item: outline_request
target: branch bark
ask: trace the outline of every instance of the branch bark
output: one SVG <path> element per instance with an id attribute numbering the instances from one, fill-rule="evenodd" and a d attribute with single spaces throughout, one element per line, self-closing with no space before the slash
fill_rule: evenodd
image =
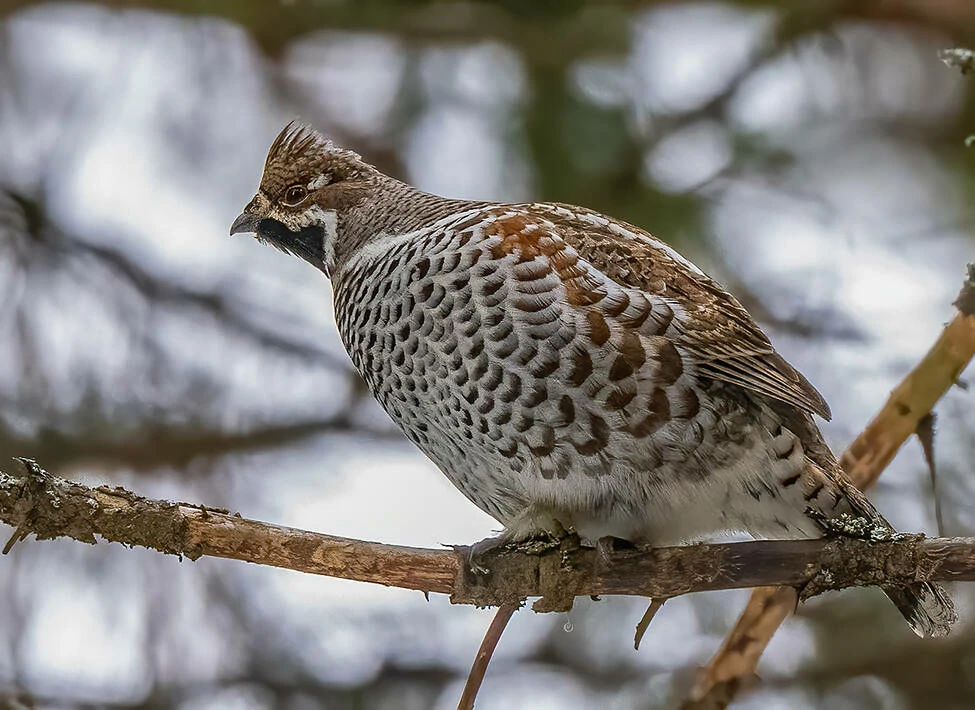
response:
<path id="1" fill-rule="evenodd" d="M 799 590 L 804 598 L 832 589 L 877 584 L 905 584 L 918 580 L 975 580 L 975 538 L 927 539 L 919 535 L 899 535 L 877 540 L 845 538 L 749 542 L 601 551 L 581 547 L 576 538 L 489 552 L 479 561 L 491 571 L 486 575 L 473 575 L 466 561 L 469 547 L 433 551 L 332 536 L 250 520 L 224 510 L 145 498 L 120 488 L 91 488 L 53 476 L 29 461 L 21 461 L 21 472 L 0 472 L 0 520 L 16 528 L 6 550 L 32 533 L 40 539 L 67 537 L 92 544 L 99 538 L 196 560 L 203 556 L 230 558 L 304 572 L 449 595 L 453 603 L 496 606 L 518 603 L 529 597 L 541 597 L 532 607 L 537 611 L 564 611 L 581 595 L 634 595 L 664 598 L 699 591 L 782 584 Z"/>
<path id="2" fill-rule="evenodd" d="M 954 304 L 958 311 L 922 360 L 893 391 L 884 406 L 840 458 L 840 465 L 860 489 L 873 485 L 901 447 L 931 412 L 938 400 L 954 385 L 975 354 L 975 265 L 969 265 L 966 282 Z M 764 587 L 755 589 L 745 609 L 720 649 L 698 676 L 683 710 L 695 710 L 699 708 L 725 708 L 754 677 L 760 657 L 777 629 L 794 610 L 797 602 L 796 589 L 788 587 Z"/>

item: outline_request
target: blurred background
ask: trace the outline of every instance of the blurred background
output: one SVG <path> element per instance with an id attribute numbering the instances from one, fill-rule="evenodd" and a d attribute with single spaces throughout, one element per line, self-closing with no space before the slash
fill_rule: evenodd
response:
<path id="1" fill-rule="evenodd" d="M 268 145 L 286 121 L 300 115 L 384 169 L 430 191 L 456 197 L 576 202 L 636 223 L 667 240 L 733 290 L 770 332 L 776 345 L 826 394 L 836 418 L 824 428 L 837 452 L 847 445 L 948 321 L 973 245 L 975 150 L 964 143 L 975 130 L 975 82 L 938 61 L 939 48 L 975 44 L 975 4 L 970 0 L 748 1 L 699 3 L 550 1 L 475 3 L 351 0 L 177 0 L 65 3 L 0 1 L 0 466 L 21 455 L 68 479 L 126 485 L 145 495 L 206 503 L 277 523 L 393 543 L 428 546 L 473 542 L 496 528 L 399 435 L 354 374 L 335 333 L 328 282 L 309 265 L 226 232 L 255 189 Z M 122 546 L 27 541 L 0 560 L 0 708 L 452 709 L 491 613 L 412 593 L 211 559 L 194 563 Z M 645 601 L 619 598 L 580 602 L 569 615 L 516 614 L 488 673 L 478 708 L 665 708 L 678 706 L 697 667 L 715 651 L 748 596 L 744 591 L 682 597 L 666 604 L 637 653 L 631 637 Z M 975 690 L 974 586 L 955 589 L 963 623 L 947 641 L 919 642 L 875 589 L 829 594 L 802 607 L 775 638 L 760 667 L 763 682 L 737 708 L 970 708 Z M 956 387 L 938 406 L 939 495 L 949 536 L 975 533 L 972 394 Z M 910 442 L 871 495 L 899 528 L 936 533 L 932 487 L 917 442 Z"/>

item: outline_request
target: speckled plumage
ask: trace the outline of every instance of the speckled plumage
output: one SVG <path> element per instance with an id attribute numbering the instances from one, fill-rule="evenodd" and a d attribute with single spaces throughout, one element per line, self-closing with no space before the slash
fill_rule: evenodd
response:
<path id="1" fill-rule="evenodd" d="M 542 530 L 573 527 L 588 540 L 608 536 L 658 544 L 692 540 L 722 532 L 744 532 L 763 537 L 814 537 L 823 534 L 822 520 L 848 512 L 889 528 L 869 502 L 845 479 L 811 417 L 830 413 L 820 394 L 774 350 L 764 333 L 732 296 L 664 243 L 635 227 L 583 208 L 552 203 L 504 204 L 450 200 L 423 193 L 383 174 L 305 127 L 291 126 L 272 145 L 259 193 L 234 225 L 308 260 L 332 278 L 339 334 L 358 371 L 392 419 L 468 498 L 503 524 L 509 537 L 521 538 Z M 918 633 L 941 636 L 954 618 L 950 601 L 938 587 L 920 583 L 909 589 L 887 591 Z"/>

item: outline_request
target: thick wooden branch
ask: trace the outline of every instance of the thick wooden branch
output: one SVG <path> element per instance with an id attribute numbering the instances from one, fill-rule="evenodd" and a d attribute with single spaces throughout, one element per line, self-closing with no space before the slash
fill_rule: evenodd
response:
<path id="1" fill-rule="evenodd" d="M 539 611 L 567 610 L 578 595 L 636 595 L 663 598 L 698 591 L 774 585 L 798 588 L 805 597 L 831 589 L 882 583 L 896 585 L 918 580 L 975 580 L 975 539 L 931 539 L 906 535 L 880 540 L 844 538 L 790 541 L 760 541 L 648 549 L 597 550 L 580 547 L 576 538 L 492 552 L 478 561 L 491 571 L 486 575 L 474 575 L 466 562 L 467 548 L 432 550 L 396 546 L 332 536 L 250 520 L 224 510 L 144 498 L 120 488 L 89 488 L 48 474 L 31 462 L 20 462 L 21 472 L 0 472 L 0 519 L 16 529 L 6 549 L 31 534 L 41 539 L 68 537 L 93 544 L 98 538 L 194 559 L 205 556 L 229 558 L 323 575 L 449 595 L 454 603 L 488 606 L 514 603 L 530 597 L 540 597 L 534 608 Z"/>

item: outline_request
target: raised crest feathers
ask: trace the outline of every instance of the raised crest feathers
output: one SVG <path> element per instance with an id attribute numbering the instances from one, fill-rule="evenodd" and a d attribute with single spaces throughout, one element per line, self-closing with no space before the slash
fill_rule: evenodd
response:
<path id="1" fill-rule="evenodd" d="M 313 127 L 299 120 L 291 120 L 279 134 L 270 147 L 267 158 L 267 165 L 277 161 L 292 162 L 310 152 L 330 152 L 335 149 L 334 144 Z"/>

